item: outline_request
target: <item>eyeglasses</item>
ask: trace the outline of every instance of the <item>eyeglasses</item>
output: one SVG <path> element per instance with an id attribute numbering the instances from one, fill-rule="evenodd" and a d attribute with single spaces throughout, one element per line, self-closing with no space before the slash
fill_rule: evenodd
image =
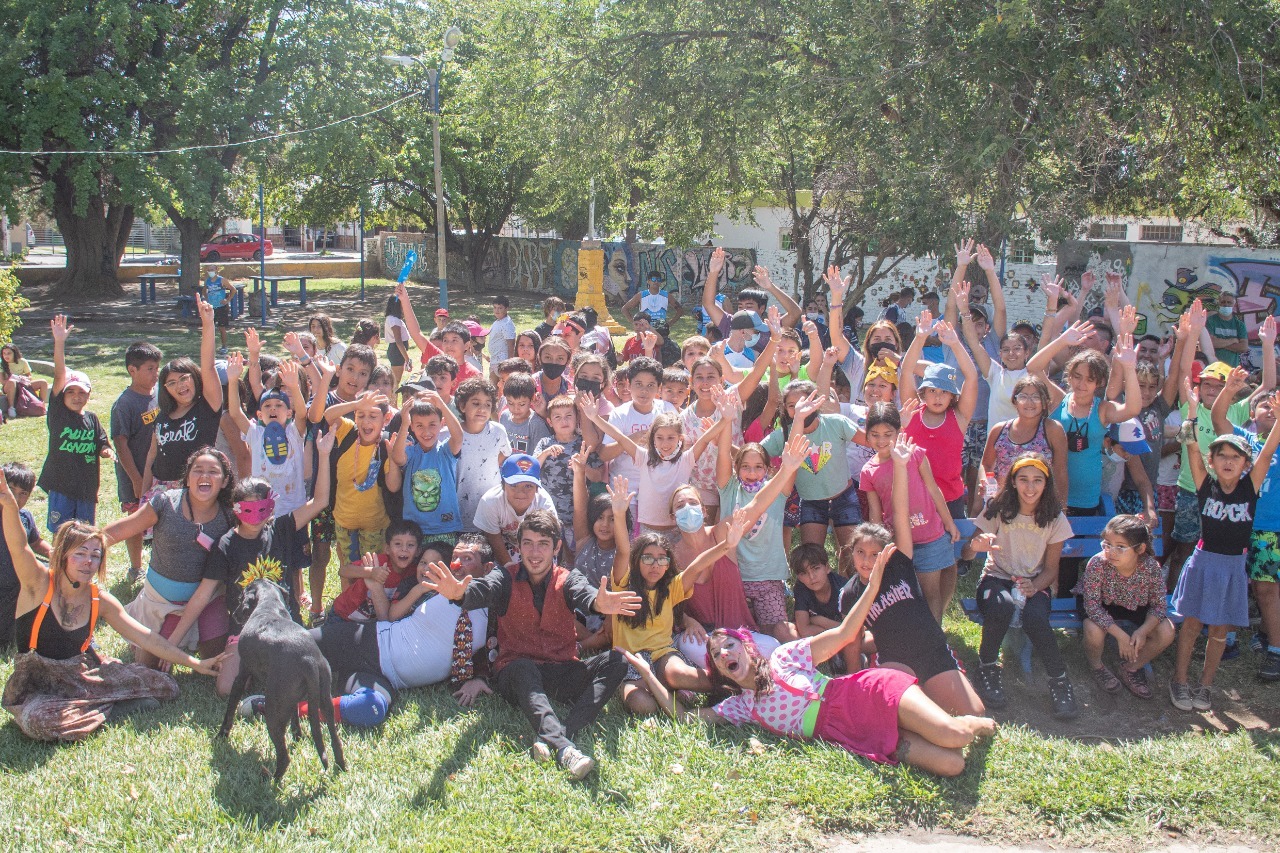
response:
<path id="1" fill-rule="evenodd" d="M 1122 555 L 1134 549 L 1132 546 L 1124 545 L 1117 545 L 1109 543 L 1104 540 L 1101 543 L 1101 549 L 1104 551 L 1114 553 L 1118 555 Z"/>
<path id="2" fill-rule="evenodd" d="M 666 556 L 656 556 L 647 554 L 640 557 L 640 563 L 645 566 L 652 566 L 656 565 L 667 566 L 671 562 L 670 557 Z"/>
<path id="3" fill-rule="evenodd" d="M 171 389 L 193 381 L 193 375 L 184 373 L 170 379 L 163 384 L 166 389 Z"/>
<path id="4" fill-rule="evenodd" d="M 1037 395 L 1023 394 L 1019 394 L 1014 397 L 1015 403 L 1038 403 L 1042 402 L 1042 398 Z"/>

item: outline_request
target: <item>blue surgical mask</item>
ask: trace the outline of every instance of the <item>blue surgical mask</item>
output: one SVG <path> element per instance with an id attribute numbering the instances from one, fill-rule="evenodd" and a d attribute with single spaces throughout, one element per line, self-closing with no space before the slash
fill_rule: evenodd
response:
<path id="1" fill-rule="evenodd" d="M 1221 316 L 1230 318 L 1234 312 L 1234 306 L 1227 305 L 1229 306 L 1219 306 L 1218 310 Z"/>
<path id="2" fill-rule="evenodd" d="M 686 504 L 675 511 L 674 515 L 677 525 L 681 531 L 688 533 L 697 532 L 704 524 L 704 515 L 702 507 L 697 504 Z"/>
<path id="3" fill-rule="evenodd" d="M 754 348 L 758 342 L 760 337 L 759 333 L 755 333 L 750 337 L 746 339 L 745 343 L 745 347 L 750 348 Z"/>

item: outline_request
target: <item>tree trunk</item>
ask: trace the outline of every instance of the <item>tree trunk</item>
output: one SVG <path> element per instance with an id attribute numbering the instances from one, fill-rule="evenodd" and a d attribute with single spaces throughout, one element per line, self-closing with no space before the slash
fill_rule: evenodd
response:
<path id="1" fill-rule="evenodd" d="M 200 246 L 213 235 L 217 228 L 199 220 L 177 216 L 174 211 L 169 211 L 170 219 L 179 232 L 180 240 L 180 255 L 181 271 L 180 288 L 184 291 L 190 292 L 198 286 L 200 281 Z"/>
<path id="2" fill-rule="evenodd" d="M 132 205 L 108 201 L 100 194 L 89 198 L 82 212 L 77 210 L 73 180 L 64 168 L 53 177 L 54 195 L 53 212 L 66 248 L 67 260 L 64 274 L 55 284 L 54 290 L 59 294 L 81 296 L 117 296 L 124 293 L 116 275 L 135 216 Z"/>
<path id="3" fill-rule="evenodd" d="M 0 260 L 7 261 L 12 252 L 12 246 L 10 236 L 10 224 L 7 212 L 0 211 Z"/>

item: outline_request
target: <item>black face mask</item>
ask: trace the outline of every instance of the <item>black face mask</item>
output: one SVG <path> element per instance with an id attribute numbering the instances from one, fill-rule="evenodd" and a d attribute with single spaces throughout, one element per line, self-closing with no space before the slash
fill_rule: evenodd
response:
<path id="1" fill-rule="evenodd" d="M 881 351 L 886 350 L 893 351 L 893 343 L 881 341 L 868 345 L 867 351 L 868 355 L 868 363 L 876 361 Z"/>
<path id="2" fill-rule="evenodd" d="M 594 396 L 600 395 L 602 388 L 602 383 L 598 381 L 582 378 L 575 379 L 575 388 L 579 391 L 591 394 Z"/>
<path id="3" fill-rule="evenodd" d="M 542 372 L 545 377 L 553 380 L 558 379 L 564 374 L 567 366 L 562 364 L 546 363 L 544 362 L 542 366 Z"/>
<path id="4" fill-rule="evenodd" d="M 806 417 L 804 421 L 804 428 L 807 429 L 811 428 L 819 418 L 820 412 L 816 411 Z"/>

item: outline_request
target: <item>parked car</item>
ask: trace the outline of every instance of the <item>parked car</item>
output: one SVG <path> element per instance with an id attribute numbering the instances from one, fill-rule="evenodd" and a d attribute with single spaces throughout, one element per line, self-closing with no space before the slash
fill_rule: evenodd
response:
<path id="1" fill-rule="evenodd" d="M 258 260 L 264 256 L 269 257 L 273 254 L 273 245 L 271 240 L 262 241 L 256 234 L 221 234 L 201 246 L 200 255 L 201 262 L 214 262 L 231 259 L 247 259 Z"/>

